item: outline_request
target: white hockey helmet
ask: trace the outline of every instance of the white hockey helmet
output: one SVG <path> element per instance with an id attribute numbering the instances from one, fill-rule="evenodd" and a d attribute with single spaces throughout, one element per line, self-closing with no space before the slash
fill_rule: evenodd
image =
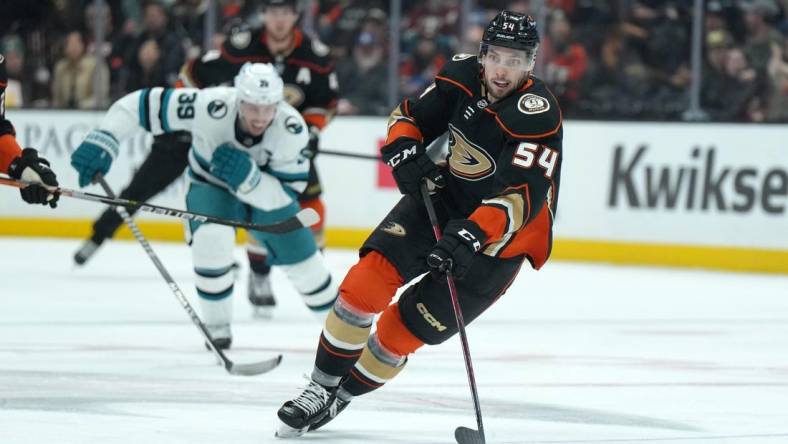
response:
<path id="1" fill-rule="evenodd" d="M 268 105 L 275 104 L 283 99 L 283 82 L 274 67 L 269 63 L 245 63 L 235 77 L 234 82 L 234 86 L 238 92 L 238 96 L 239 100 L 249 103 L 259 105 Z"/>

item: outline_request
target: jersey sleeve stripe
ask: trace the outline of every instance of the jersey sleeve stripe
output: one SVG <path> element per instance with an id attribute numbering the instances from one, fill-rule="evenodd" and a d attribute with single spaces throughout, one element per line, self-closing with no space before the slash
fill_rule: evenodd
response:
<path id="1" fill-rule="evenodd" d="M 308 172 L 290 173 L 282 172 L 270 169 L 267 172 L 278 179 L 285 181 L 304 181 L 308 180 L 309 174 Z"/>
<path id="2" fill-rule="evenodd" d="M 169 102 L 173 89 L 167 88 L 161 96 L 160 102 L 159 117 L 161 124 L 162 130 L 165 132 L 170 132 L 171 130 L 168 120 L 168 116 Z"/>
<path id="3" fill-rule="evenodd" d="M 435 77 L 437 80 L 441 80 L 452 84 L 458 87 L 468 95 L 468 96 L 473 97 L 473 94 L 469 88 L 457 81 L 449 78 L 448 77 L 440 76 L 439 75 Z"/>
<path id="4" fill-rule="evenodd" d="M 328 118 L 325 113 L 321 114 L 315 113 L 306 113 L 306 110 L 303 115 L 304 120 L 309 126 L 313 126 L 318 128 L 322 130 L 326 126 L 328 122 Z M 314 108 L 311 109 L 314 110 Z"/>
<path id="5" fill-rule="evenodd" d="M 139 99 L 139 125 L 145 129 L 146 131 L 150 131 L 151 127 L 150 120 L 148 100 L 149 99 L 150 89 L 146 88 L 141 91 Z"/>
<path id="6" fill-rule="evenodd" d="M 484 111 L 494 115 L 496 121 L 500 127 L 502 129 L 508 134 L 513 137 L 518 138 L 542 138 L 550 136 L 556 134 L 560 129 L 562 125 L 562 118 L 560 114 L 557 124 L 552 130 L 543 133 L 533 134 L 524 134 L 516 133 L 511 130 L 505 125 L 496 112 L 489 109 L 489 107 L 484 109 Z"/>

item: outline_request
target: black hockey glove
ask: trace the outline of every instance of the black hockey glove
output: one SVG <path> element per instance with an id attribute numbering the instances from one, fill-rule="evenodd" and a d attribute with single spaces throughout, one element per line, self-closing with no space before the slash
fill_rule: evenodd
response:
<path id="1" fill-rule="evenodd" d="M 307 146 L 303 150 L 302 148 L 301 154 L 308 159 L 314 159 L 318 153 L 319 145 L 320 130 L 317 127 L 311 126 L 309 128 L 309 138 Z"/>
<path id="2" fill-rule="evenodd" d="M 59 197 L 59 193 L 51 193 L 45 188 L 39 184 L 43 184 L 51 186 L 58 186 L 55 173 L 49 168 L 49 162 L 45 159 L 38 156 L 38 152 L 32 148 L 25 148 L 20 156 L 11 162 L 8 171 L 10 177 L 38 183 L 20 189 L 22 199 L 27 203 L 49 205 L 53 208 L 56 208 Z"/>
<path id="3" fill-rule="evenodd" d="M 426 259 L 431 272 L 435 275 L 446 273 L 448 269 L 456 277 L 460 279 L 464 276 L 470 267 L 475 255 L 481 248 L 488 237 L 476 222 L 466 219 L 455 219 L 449 221 L 444 229 L 443 236 L 435 245 Z"/>
<path id="4" fill-rule="evenodd" d="M 445 183 L 441 171 L 426 154 L 426 150 L 420 142 L 411 138 L 401 137 L 382 147 L 381 152 L 383 162 L 392 167 L 392 173 L 401 193 L 410 195 L 420 200 L 420 186 L 423 178 L 429 179 L 437 188 L 442 188 Z"/>

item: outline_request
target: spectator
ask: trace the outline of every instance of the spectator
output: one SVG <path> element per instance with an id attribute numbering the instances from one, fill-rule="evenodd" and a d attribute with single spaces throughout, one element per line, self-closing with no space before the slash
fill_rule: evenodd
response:
<path id="1" fill-rule="evenodd" d="M 85 54 L 85 45 L 82 34 L 77 31 L 72 31 L 65 36 L 64 56 L 55 65 L 52 87 L 53 106 L 61 108 L 78 109 L 94 109 L 108 105 L 109 75 L 107 67 L 103 64 L 99 64 L 94 56 Z"/>
<path id="2" fill-rule="evenodd" d="M 645 105 L 642 100 L 649 91 L 650 87 L 647 81 L 647 71 L 635 52 L 627 48 L 622 33 L 617 29 L 613 29 L 606 34 L 599 52 L 598 56 L 592 58 L 592 62 L 581 83 L 580 96 L 578 107 L 580 115 L 597 119 L 612 118 L 630 119 L 643 117 Z"/>
<path id="3" fill-rule="evenodd" d="M 0 45 L 0 54 L 4 55 L 8 78 L 8 83 L 5 88 L 5 106 L 9 108 L 25 107 L 25 97 L 29 96 L 25 90 L 25 82 L 20 81 L 25 77 L 24 68 L 24 47 L 21 38 L 16 35 L 10 35 L 5 37 Z"/>
<path id="4" fill-rule="evenodd" d="M 126 93 L 125 84 L 125 55 L 130 49 L 133 43 L 137 24 L 132 20 L 123 20 L 122 28 L 118 29 L 114 24 L 113 14 L 120 15 L 119 10 L 114 11 L 107 7 L 99 9 L 96 4 L 91 2 L 85 9 L 84 18 L 86 33 L 86 53 L 99 57 L 106 61 L 110 78 L 110 95 L 112 99 L 118 98 Z M 103 43 L 99 44 L 93 34 L 99 18 L 103 27 L 104 36 Z"/>
<path id="5" fill-rule="evenodd" d="M 722 72 L 716 71 L 708 78 L 709 84 L 704 84 L 701 99 L 701 106 L 709 115 L 712 121 L 737 121 L 742 122 L 763 120 L 763 113 L 758 108 L 759 104 L 755 97 L 756 83 L 756 72 L 748 63 L 744 51 L 738 47 L 727 47 L 729 41 L 726 37 L 712 33 L 707 38 L 707 44 L 710 48 L 707 54 L 707 64 L 717 66 L 722 62 Z"/>
<path id="6" fill-rule="evenodd" d="M 782 45 L 773 44 L 772 49 L 772 56 L 767 67 L 768 77 L 769 75 L 768 100 L 766 106 L 766 120 L 772 122 L 788 122 L 788 34 L 783 37 Z"/>
<path id="7" fill-rule="evenodd" d="M 585 48 L 571 40 L 571 26 L 563 10 L 557 9 L 550 14 L 547 25 L 547 31 L 540 50 L 543 61 L 543 78 L 551 88 L 565 112 L 571 112 L 574 103 L 579 95 L 579 84 L 586 71 L 588 64 L 588 58 Z"/>
<path id="8" fill-rule="evenodd" d="M 766 100 L 768 79 L 767 67 L 772 56 L 772 48 L 774 44 L 780 45 L 782 41 L 781 35 L 769 21 L 776 16 L 779 10 L 773 0 L 753 0 L 745 5 L 745 14 L 744 19 L 747 30 L 747 38 L 743 49 L 749 64 L 754 68 L 757 75 L 757 94 Z"/>
<path id="9" fill-rule="evenodd" d="M 161 52 L 156 39 L 148 39 L 140 47 L 137 56 L 137 62 L 130 67 L 130 75 L 126 86 L 131 91 L 158 86 L 167 87 L 169 86 L 161 61 Z"/>
<path id="10" fill-rule="evenodd" d="M 165 86 L 174 86 L 178 78 L 178 74 L 185 61 L 185 50 L 180 35 L 168 29 L 168 13 L 161 3 L 152 1 L 144 5 L 143 12 L 143 23 L 141 33 L 137 37 L 124 58 L 128 76 L 134 73 L 143 71 L 139 61 L 140 48 L 149 40 L 156 40 L 160 53 L 167 55 L 160 58 L 160 65 L 166 82 Z M 129 81 L 127 76 L 125 91 L 131 91 L 128 87 Z"/>
<path id="11" fill-rule="evenodd" d="M 445 63 L 446 59 L 438 50 L 438 44 L 435 39 L 425 38 L 420 38 L 413 53 L 408 56 L 400 69 L 401 94 L 406 97 L 412 97 L 418 95 L 429 85 Z"/>
<path id="12" fill-rule="evenodd" d="M 388 77 L 385 56 L 386 50 L 379 35 L 368 32 L 361 32 L 352 51 L 352 59 L 344 59 L 337 65 L 337 73 L 340 90 L 340 98 L 337 105 L 337 114 L 387 115 L 390 110 L 387 101 L 387 93 Z"/>
<path id="13" fill-rule="evenodd" d="M 320 2 L 320 15 L 316 21 L 318 34 L 321 40 L 329 43 L 332 49 L 332 56 L 338 59 L 348 56 L 356 35 L 358 34 L 365 22 L 376 21 L 384 25 L 387 18 L 386 8 L 389 2 L 381 0 L 341 0 L 337 1 Z"/>

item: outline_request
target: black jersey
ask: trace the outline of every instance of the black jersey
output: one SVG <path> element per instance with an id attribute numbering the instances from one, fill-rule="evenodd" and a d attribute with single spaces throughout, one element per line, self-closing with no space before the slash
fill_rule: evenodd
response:
<path id="1" fill-rule="evenodd" d="M 455 55 L 443 68 L 433 82 L 418 99 L 407 99 L 391 114 L 388 141 L 404 136 L 421 138 L 425 146 L 448 130 L 450 151 L 445 168 L 446 187 L 439 194 L 452 218 L 468 218 L 477 222 L 490 238 L 482 252 L 495 257 L 512 257 L 526 254 L 537 269 L 549 258 L 552 240 L 552 223 L 557 201 L 562 158 L 562 114 L 556 99 L 540 79 L 532 77 L 513 94 L 492 104 L 484 97 L 479 64 L 475 55 Z"/>
<path id="2" fill-rule="evenodd" d="M 16 141 L 14 128 L 10 122 L 5 117 L 5 91 L 8 81 L 4 57 L 0 53 L 0 172 L 5 173 L 13 159 L 20 155 L 21 150 Z"/>
<path id="3" fill-rule="evenodd" d="M 328 47 L 317 40 L 310 38 L 297 29 L 294 30 L 294 46 L 287 54 L 272 54 L 266 44 L 266 37 L 264 28 L 253 30 L 240 28 L 232 32 L 219 52 L 215 51 L 206 53 L 202 58 L 188 63 L 182 71 L 181 78 L 185 85 L 199 88 L 231 83 L 242 65 L 247 62 L 258 63 L 273 63 L 283 80 L 285 100 L 301 113 L 308 125 L 322 129 L 332 117 L 336 107 L 338 85 Z"/>

